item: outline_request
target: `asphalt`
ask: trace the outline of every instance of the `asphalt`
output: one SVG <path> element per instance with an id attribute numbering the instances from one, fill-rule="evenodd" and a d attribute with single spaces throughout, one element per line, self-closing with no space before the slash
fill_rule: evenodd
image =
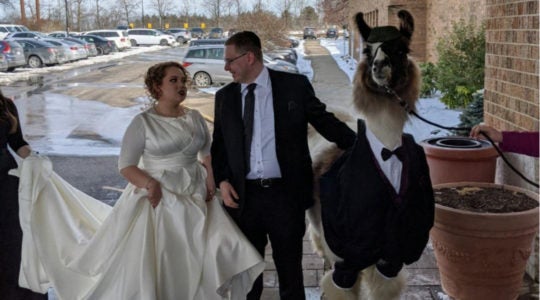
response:
<path id="1" fill-rule="evenodd" d="M 76 187 L 89 195 L 113 205 L 126 183 L 116 170 L 117 157 L 113 156 L 105 157 L 57 157 L 51 157 L 56 172 Z M 306 58 L 310 59 L 314 74 L 312 82 L 317 95 L 324 102 L 328 104 L 330 108 L 340 106 L 350 107 L 352 91 L 352 87 L 347 76 L 338 66 L 328 51 L 316 41 L 307 41 L 305 45 Z M 429 243 L 419 261 L 406 267 L 408 274 L 408 285 L 401 299 L 448 299 L 441 288 L 439 273 L 431 244 Z M 304 280 L 307 299 L 324 299 L 318 285 L 319 281 L 328 268 L 324 261 L 313 252 L 310 241 L 306 234 L 304 238 L 304 254 L 303 258 Z M 262 299 L 267 300 L 279 299 L 278 292 L 278 279 L 269 247 L 266 254 L 267 267 L 264 273 L 264 284 L 265 288 Z M 525 276 L 519 300 L 532 299 L 538 299 L 538 284 L 534 283 L 529 277 Z M 211 121 L 213 116 L 213 104 L 186 101 L 186 104 L 198 109 Z M 50 293 L 49 300 L 56 300 L 54 293 Z"/>

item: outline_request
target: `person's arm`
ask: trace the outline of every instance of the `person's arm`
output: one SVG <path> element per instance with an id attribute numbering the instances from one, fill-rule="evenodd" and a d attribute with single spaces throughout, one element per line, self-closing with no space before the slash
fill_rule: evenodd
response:
<path id="1" fill-rule="evenodd" d="M 221 124 L 221 106 L 225 98 L 223 94 L 223 90 L 216 92 L 215 102 L 214 123 L 214 129 L 212 139 L 211 151 L 213 172 L 216 185 L 219 187 L 221 195 L 223 199 L 223 204 L 228 207 L 234 208 L 238 208 L 239 206 L 236 200 L 238 200 L 239 196 L 232 185 L 229 181 L 230 174 L 228 162 L 226 153 L 225 146 Z"/>
<path id="2" fill-rule="evenodd" d="M 339 148 L 345 150 L 352 147 L 356 138 L 356 134 L 348 125 L 337 118 L 334 114 L 327 111 L 326 109 L 326 105 L 319 100 L 316 96 L 312 86 L 306 78 L 304 81 L 304 89 L 307 94 L 306 112 L 307 112 L 309 122 L 323 137 L 329 141 L 336 143 Z"/>
<path id="3" fill-rule="evenodd" d="M 207 172 L 206 183 L 207 190 L 207 194 L 206 201 L 208 201 L 212 200 L 215 194 L 216 188 L 215 181 L 212 168 L 212 160 L 210 155 L 208 155 L 202 160 L 202 164 L 203 164 Z"/>
<path id="4" fill-rule="evenodd" d="M 159 203 L 162 197 L 162 190 L 159 182 L 137 166 L 140 159 L 144 151 L 145 143 L 145 129 L 140 117 L 136 116 L 132 121 L 126 130 L 123 139 L 118 163 L 118 167 L 122 176 L 132 184 L 139 188 L 148 190 L 148 199 L 152 206 L 156 207 Z"/>
<path id="5" fill-rule="evenodd" d="M 539 157 L 539 132 L 525 132 L 503 131 L 502 134 L 502 140 L 499 146 L 503 151 L 517 153 L 535 157 Z"/>
<path id="6" fill-rule="evenodd" d="M 201 162 L 204 167 L 205 167 L 207 175 L 205 179 L 206 189 L 207 190 L 206 201 L 212 200 L 215 194 L 216 188 L 212 165 L 212 159 L 210 154 L 211 140 L 210 134 L 205 120 L 199 112 L 195 110 L 194 113 L 196 113 L 198 121 L 202 130 L 202 138 L 205 142 L 199 151 L 198 155 Z"/>
<path id="7" fill-rule="evenodd" d="M 502 151 L 527 155 L 535 157 L 539 157 L 539 132 L 527 132 L 505 131 L 499 131 L 491 126 L 480 123 L 472 128 L 470 133 L 470 137 L 478 139 L 479 138 L 483 138 L 482 133 L 486 135 L 494 142 L 499 143 L 499 146 Z"/>

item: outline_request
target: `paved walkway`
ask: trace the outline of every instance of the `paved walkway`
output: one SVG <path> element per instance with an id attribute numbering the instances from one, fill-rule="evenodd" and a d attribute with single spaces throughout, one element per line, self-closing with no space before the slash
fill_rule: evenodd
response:
<path id="1" fill-rule="evenodd" d="M 306 58 L 310 59 L 314 74 L 312 83 L 319 99 L 327 104 L 330 110 L 334 107 L 351 107 L 352 89 L 348 76 L 341 70 L 326 48 L 320 46 L 319 41 L 310 41 L 305 43 Z M 419 261 L 415 263 L 405 267 L 409 275 L 407 288 L 401 299 L 411 300 L 415 299 L 424 300 L 430 299 L 451 300 L 442 291 L 439 274 L 431 244 L 429 243 Z M 324 262 L 318 255 L 313 252 L 309 238 L 307 234 L 304 238 L 304 255 L 303 259 L 304 279 L 307 300 L 321 299 L 321 292 L 318 284 L 325 271 Z M 279 300 L 277 275 L 271 254 L 272 249 L 268 248 L 266 254 L 267 267 L 264 274 L 264 285 L 263 300 Z M 533 284 L 527 276 L 524 280 L 522 292 L 519 300 L 532 299 L 538 299 L 538 286 Z"/>

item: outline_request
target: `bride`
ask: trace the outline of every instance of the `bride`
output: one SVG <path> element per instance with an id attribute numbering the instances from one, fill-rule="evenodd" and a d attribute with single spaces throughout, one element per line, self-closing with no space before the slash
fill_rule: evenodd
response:
<path id="1" fill-rule="evenodd" d="M 43 294 L 51 286 L 59 299 L 161 299 L 194 299 L 199 300 L 222 299 L 244 299 L 254 281 L 264 269 L 264 262 L 258 253 L 229 218 L 214 195 L 215 189 L 209 148 L 211 143 L 206 123 L 199 112 L 179 105 L 186 98 L 188 72 L 177 62 L 164 62 L 150 67 L 146 74 L 145 85 L 151 96 L 157 100 L 152 107 L 136 116 L 126 130 L 119 159 L 119 171 L 130 182 L 113 208 L 77 190 L 53 172 L 51 162 L 45 157 L 31 156 L 23 160 L 20 169 L 20 208 L 23 245 L 19 285 Z"/>

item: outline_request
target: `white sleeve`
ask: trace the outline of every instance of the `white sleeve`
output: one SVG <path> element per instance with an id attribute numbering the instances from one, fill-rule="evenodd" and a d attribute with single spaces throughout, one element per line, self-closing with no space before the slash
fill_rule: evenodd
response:
<path id="1" fill-rule="evenodd" d="M 199 122 L 203 132 L 202 133 L 202 138 L 204 142 L 200 150 L 199 149 L 198 157 L 201 161 L 203 157 L 210 155 L 211 142 L 211 138 L 207 124 L 205 120 L 202 116 L 199 111 L 195 111 L 197 115 L 197 121 Z"/>
<path id="2" fill-rule="evenodd" d="M 144 151 L 145 143 L 145 130 L 143 122 L 141 116 L 137 115 L 131 122 L 127 128 L 123 138 L 122 143 L 118 164 L 119 171 L 128 166 L 137 166 L 142 155 Z"/>

